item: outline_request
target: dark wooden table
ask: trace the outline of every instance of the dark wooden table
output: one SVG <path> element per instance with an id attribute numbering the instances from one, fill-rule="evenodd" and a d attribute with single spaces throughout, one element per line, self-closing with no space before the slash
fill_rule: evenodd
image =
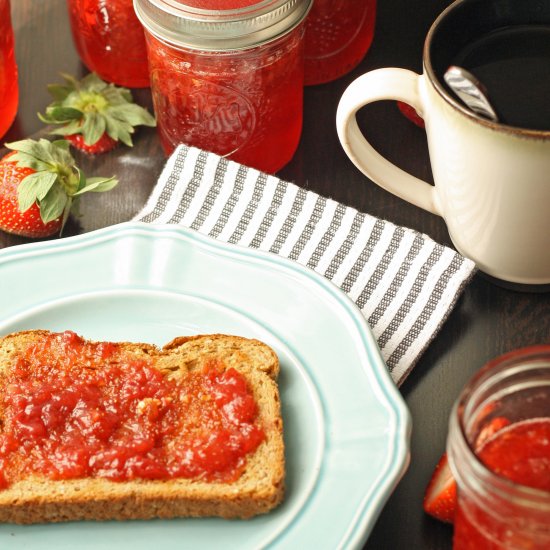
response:
<path id="1" fill-rule="evenodd" d="M 410 467 L 382 512 L 366 545 L 367 549 L 451 549 L 452 529 L 428 517 L 422 511 L 423 493 L 435 465 L 445 446 L 449 412 L 461 388 L 471 375 L 490 358 L 515 348 L 550 341 L 550 293 L 522 293 L 497 286 L 478 273 L 468 286 L 444 326 L 400 389 L 413 417 L 413 425 Z M 306 89 L 303 137 L 295 157 L 279 174 L 283 178 L 366 212 L 426 233 L 440 243 L 451 245 L 442 219 L 412 206 L 378 188 L 355 169 L 340 147 L 335 130 L 335 114 L 339 98 L 348 84 L 365 71 L 386 66 L 395 66 L 420 71 L 424 37 L 431 23 L 440 11 L 449 4 L 448 0 L 384 0 L 379 2 L 375 39 L 367 56 L 355 71 L 336 82 Z M 21 98 L 17 119 L 4 140 L 9 142 L 35 134 L 44 127 L 35 114 L 49 103 L 46 84 L 59 81 L 59 71 L 82 76 L 85 72 L 73 47 L 64 0 L 12 0 L 12 15 L 16 36 L 16 53 L 19 66 Z M 154 131 L 140 130 L 133 153 L 123 149 L 99 159 L 80 159 L 88 175 L 108 175 L 124 173 L 125 177 L 117 189 L 105 195 L 91 195 L 82 201 L 82 218 L 69 223 L 66 234 L 70 235 L 129 220 L 143 205 L 162 167 L 164 159 Z M 402 117 L 393 103 L 384 102 L 366 108 L 360 113 L 362 126 L 370 140 L 388 158 L 418 177 L 432 181 L 424 132 Z M 25 243 L 25 239 L 0 233 L 0 247 Z M 149 90 L 135 91 L 137 102 L 151 106 Z M 138 166 L 135 162 L 136 151 L 146 160 Z"/>

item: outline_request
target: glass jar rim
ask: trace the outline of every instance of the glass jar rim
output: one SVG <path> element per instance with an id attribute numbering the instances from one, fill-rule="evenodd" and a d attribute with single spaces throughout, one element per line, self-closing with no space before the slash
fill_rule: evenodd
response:
<path id="1" fill-rule="evenodd" d="M 537 359 L 544 360 L 550 370 L 550 345 L 545 344 L 517 349 L 502 355 L 490 361 L 475 374 L 466 385 L 460 394 L 453 407 L 449 424 L 449 463 L 456 480 L 462 477 L 454 463 L 454 455 L 460 454 L 462 459 L 466 459 L 470 467 L 470 476 L 462 476 L 469 486 L 475 485 L 478 490 L 482 485 L 486 490 L 489 486 L 492 492 L 526 506 L 531 506 L 550 511 L 550 491 L 520 484 L 495 473 L 486 466 L 478 457 L 469 441 L 464 420 L 464 413 L 467 409 L 466 400 L 492 378 L 498 368 L 510 368 L 521 363 L 527 366 L 531 361 L 533 367 L 538 365 L 534 363 Z"/>
<path id="2" fill-rule="evenodd" d="M 313 0 L 261 0 L 245 7 L 222 10 L 205 9 L 189 5 L 180 0 L 133 0 L 135 12 L 145 29 L 159 39 L 177 46 L 211 51 L 248 49 L 274 40 L 289 32 L 302 22 L 311 8 Z"/>

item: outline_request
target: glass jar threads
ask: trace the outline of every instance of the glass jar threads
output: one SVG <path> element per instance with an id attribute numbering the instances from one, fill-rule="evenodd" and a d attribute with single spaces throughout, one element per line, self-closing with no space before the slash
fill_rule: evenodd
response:
<path id="1" fill-rule="evenodd" d="M 11 125 L 16 115 L 18 106 L 18 75 L 15 57 L 14 46 L 14 36 L 11 21 L 10 0 L 0 0 L 0 137 L 4 136 Z"/>
<path id="2" fill-rule="evenodd" d="M 147 62 L 145 39 L 143 29 L 135 14 L 132 0 L 67 0 L 69 16 L 74 43 L 81 59 L 90 71 L 96 72 L 103 80 L 131 88 L 149 86 L 149 76 Z"/>
<path id="3" fill-rule="evenodd" d="M 305 85 L 312 85 L 324 83 L 335 80 L 355 68 L 366 54 L 373 40 L 376 10 L 376 0 L 314 0 L 313 6 L 307 19 L 306 34 L 305 67 Z"/>
<path id="4" fill-rule="evenodd" d="M 280 169 L 292 158 L 301 136 L 303 101 L 303 22 L 312 0 L 134 0 L 136 12 L 145 29 L 153 100 L 161 142 L 168 155 L 181 142 L 219 154 L 246 165 L 271 173 Z"/>
<path id="5" fill-rule="evenodd" d="M 451 468 L 457 483 L 458 493 L 457 508 L 454 523 L 454 550 L 476 550 L 481 548 L 491 550 L 541 550 L 550 548 L 550 345 L 542 345 L 511 352 L 490 362 L 466 386 L 454 407 L 451 417 L 447 449 Z"/>

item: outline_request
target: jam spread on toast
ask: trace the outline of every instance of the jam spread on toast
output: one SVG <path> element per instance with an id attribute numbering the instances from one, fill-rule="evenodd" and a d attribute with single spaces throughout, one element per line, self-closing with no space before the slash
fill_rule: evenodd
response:
<path id="1" fill-rule="evenodd" d="M 56 480 L 84 478 L 103 478 L 115 481 L 125 481 L 138 479 L 157 480 L 184 478 L 229 482 L 238 479 L 246 463 L 246 456 L 255 451 L 266 437 L 257 417 L 258 407 L 244 377 L 234 368 L 225 369 L 218 361 L 212 360 L 196 371 L 175 375 L 170 371 L 162 372 L 153 366 L 154 359 L 129 353 L 120 343 L 88 342 L 71 331 L 61 333 L 44 335 L 20 353 L 3 375 L 4 390 L 0 396 L 0 487 L 6 488 L 15 482 L 34 474 Z"/>

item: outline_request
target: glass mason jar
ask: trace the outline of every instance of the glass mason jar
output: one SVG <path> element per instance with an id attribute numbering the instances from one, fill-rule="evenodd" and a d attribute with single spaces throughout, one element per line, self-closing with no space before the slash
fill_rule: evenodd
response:
<path id="1" fill-rule="evenodd" d="M 135 9 L 146 30 L 146 34 L 152 93 L 160 140 L 168 155 L 181 142 L 221 155 L 269 173 L 276 172 L 292 158 L 301 136 L 303 103 L 303 22 L 312 0 L 135 0 Z"/>
<path id="2" fill-rule="evenodd" d="M 515 550 L 541 550 L 550 548 L 550 344 L 518 350 L 504 355 L 488 363 L 466 386 L 455 405 L 451 416 L 447 448 L 450 466 L 457 482 L 458 496 L 454 528 L 454 549 Z"/>
<path id="3" fill-rule="evenodd" d="M 307 18 L 306 31 L 305 72 L 305 85 L 312 85 L 324 83 L 337 79 L 350 71 L 358 65 L 367 52 L 373 40 L 375 23 L 376 7 L 376 0 L 314 0 L 312 9 Z"/>
<path id="4" fill-rule="evenodd" d="M 68 11 L 74 43 L 80 57 L 89 70 L 97 73 L 103 80 L 127 87 L 149 87 L 149 79 L 145 40 L 143 29 L 135 14 L 132 0 L 67 0 Z"/>
<path id="5" fill-rule="evenodd" d="M 18 76 L 14 48 L 14 36 L 11 21 L 10 0 L 0 0 L 0 137 L 4 136 L 11 125 L 16 115 L 18 106 Z"/>

